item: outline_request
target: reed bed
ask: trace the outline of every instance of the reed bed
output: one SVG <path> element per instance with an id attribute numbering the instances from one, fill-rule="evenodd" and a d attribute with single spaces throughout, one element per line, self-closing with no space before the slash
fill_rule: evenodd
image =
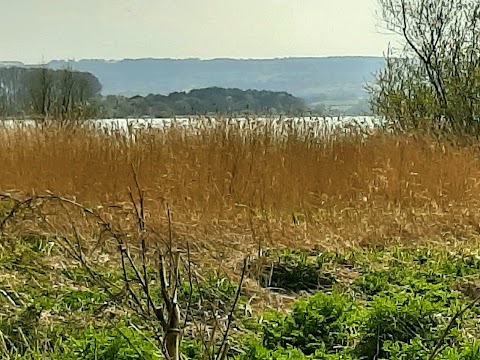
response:
<path id="1" fill-rule="evenodd" d="M 90 127 L 4 127 L 0 129 L 0 191 L 42 194 L 48 191 L 75 199 L 90 206 L 107 205 L 120 209 L 130 202 L 128 188 L 135 188 L 134 171 L 144 192 L 147 221 L 161 233 L 166 231 L 166 208 L 171 209 L 174 235 L 178 241 L 188 240 L 199 251 L 230 266 L 242 254 L 256 252 L 260 248 L 335 249 L 363 246 L 381 246 L 394 243 L 474 246 L 480 231 L 480 166 L 478 145 L 458 145 L 451 139 L 441 140 L 427 133 L 395 134 L 379 129 L 327 127 L 320 121 L 246 120 L 242 122 L 218 119 L 214 125 L 208 119 L 191 126 L 180 126 L 174 122 L 162 127 L 109 132 Z M 129 221 L 129 214 L 124 212 L 124 220 Z"/>

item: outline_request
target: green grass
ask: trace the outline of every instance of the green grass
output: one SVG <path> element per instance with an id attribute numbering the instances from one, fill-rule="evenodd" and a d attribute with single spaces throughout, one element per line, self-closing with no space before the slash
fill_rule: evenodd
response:
<path id="1" fill-rule="evenodd" d="M 271 358 L 276 359 L 426 359 L 443 336 L 451 318 L 460 310 L 469 304 L 471 296 L 463 291 L 466 284 L 471 284 L 480 277 L 479 257 L 475 254 L 452 253 L 425 249 L 415 250 L 397 248 L 391 250 L 372 252 L 361 252 L 327 256 L 323 254 L 307 257 L 303 254 L 289 254 L 290 273 L 294 275 L 296 266 L 303 269 L 309 266 L 318 271 L 320 262 L 323 272 L 330 273 L 345 266 L 359 273 L 356 279 L 348 284 L 342 283 L 340 276 L 332 292 L 316 292 L 295 302 L 290 313 L 286 315 L 277 311 L 264 315 L 261 335 L 251 342 L 241 359 Z M 480 359 L 479 325 L 480 305 L 473 307 L 454 323 L 452 328 L 446 335 L 437 358 L 442 359 Z M 289 279 L 293 283 L 303 280 L 303 275 L 299 274 L 299 279 Z"/>
<path id="2" fill-rule="evenodd" d="M 338 253 L 305 253 L 290 251 L 270 255 L 270 263 L 277 272 L 276 285 L 291 293 L 302 290 L 304 294 L 286 308 L 255 312 L 255 317 L 247 317 L 241 309 L 248 299 L 242 296 L 239 309 L 235 314 L 229 356 L 240 360 L 255 359 L 426 359 L 443 335 L 448 324 L 457 311 L 467 306 L 480 291 L 476 288 L 480 274 L 480 257 L 475 253 L 454 252 L 426 249 L 393 248 L 385 250 Z M 6 359 L 156 359 L 162 358 L 151 325 L 130 309 L 128 296 L 121 294 L 122 270 L 108 265 L 97 267 L 100 276 L 112 284 L 106 289 L 91 278 L 88 272 L 69 258 L 58 245 L 41 236 L 27 235 L 0 247 L 0 355 Z M 195 282 L 190 294 L 190 282 L 184 281 L 179 288 L 181 305 L 192 299 L 191 313 L 200 322 L 206 322 L 215 313 L 225 316 L 231 307 L 237 286 L 220 273 L 207 270 L 201 281 Z M 480 359 L 480 306 L 476 305 L 455 321 L 443 340 L 437 359 L 452 360 L 467 360 Z M 182 344 L 182 352 L 188 358 L 201 360 L 202 342 L 192 333 L 187 333 Z M 328 287 L 307 286 L 315 275 L 333 280 Z M 118 295 L 112 299 L 110 292 Z"/>

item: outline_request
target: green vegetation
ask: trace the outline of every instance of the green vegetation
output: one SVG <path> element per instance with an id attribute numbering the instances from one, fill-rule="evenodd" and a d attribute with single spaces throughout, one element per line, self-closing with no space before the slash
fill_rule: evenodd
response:
<path id="1" fill-rule="evenodd" d="M 378 72 L 376 80 L 371 88 L 371 102 L 375 114 L 386 117 L 394 127 L 402 130 L 427 129 L 431 131 L 452 132 L 458 134 L 478 134 L 480 130 L 479 115 L 480 104 L 478 93 L 480 82 L 480 50 L 478 36 L 480 29 L 480 2 L 470 0 L 380 0 L 379 3 L 385 27 L 397 34 L 403 39 L 404 48 L 398 49 L 390 49 L 384 69 Z"/>
<path id="2" fill-rule="evenodd" d="M 330 271 L 324 271 L 323 265 L 326 260 L 325 254 L 315 255 L 292 251 L 280 255 L 277 260 L 271 261 L 266 267 L 260 264 L 266 260 L 262 259 L 258 263 L 260 274 L 261 272 L 260 283 L 262 286 L 270 288 L 296 292 L 305 291 L 310 291 L 322 289 L 330 289 L 336 280 Z"/>
<path id="3" fill-rule="evenodd" d="M 128 98 L 121 96 L 108 95 L 101 100 L 101 116 L 106 118 L 139 117 L 145 116 L 154 117 L 168 117 L 176 115 L 234 114 L 275 114 L 282 113 L 299 114 L 307 109 L 303 101 L 285 92 L 262 91 L 252 90 L 228 89 L 214 87 L 194 90 L 187 92 L 175 92 L 165 95 L 152 94 L 145 96 L 136 96 Z"/>
<path id="4" fill-rule="evenodd" d="M 289 358 L 300 359 L 428 359 L 435 347 L 440 343 L 437 359 L 480 359 L 480 344 L 478 340 L 478 317 L 480 306 L 474 306 L 453 323 L 450 331 L 445 332 L 453 316 L 471 303 L 468 295 L 464 293 L 465 285 L 479 277 L 478 256 L 422 249 L 416 250 L 398 248 L 392 251 L 362 252 L 345 254 L 348 259 L 355 259 L 353 269 L 359 276 L 352 283 L 344 284 L 340 279 L 336 289 L 329 293 L 317 292 L 310 296 L 298 299 L 293 305 L 292 311 L 285 315 L 276 311 L 263 315 L 261 336 L 250 343 L 242 359 L 260 359 L 264 358 L 279 359 Z M 346 264 L 337 257 L 332 257 L 333 261 L 324 265 L 326 269 L 336 269 Z M 310 263 L 313 268 L 317 267 L 317 261 L 313 257 Z"/>
<path id="5" fill-rule="evenodd" d="M 137 95 L 129 98 L 118 95 L 101 96 L 100 91 L 102 87 L 99 80 L 91 73 L 74 71 L 69 69 L 53 70 L 43 67 L 18 68 L 14 67 L 0 67 L 0 90 L 0 117 L 14 117 L 25 116 L 43 119 L 68 120 L 82 120 L 96 117 L 111 118 L 142 117 L 169 117 L 177 115 L 238 114 L 294 114 L 298 115 L 308 109 L 303 101 L 285 92 L 231 89 L 214 87 L 182 92 L 174 92 L 168 95 L 151 94 L 145 97 Z"/>
<path id="6" fill-rule="evenodd" d="M 436 359 L 455 360 L 480 359 L 479 324 L 480 304 L 475 304 L 456 319 L 452 320 L 459 310 L 465 309 L 480 290 L 472 290 L 480 275 L 480 258 L 478 254 L 427 249 L 393 248 L 388 250 L 308 254 L 300 252 L 282 252 L 270 258 L 282 259 L 284 267 L 290 266 L 291 282 L 302 281 L 302 272 L 295 272 L 295 266 L 304 271 L 321 269 L 336 279 L 335 285 L 328 291 L 314 291 L 297 299 L 288 307 L 276 310 L 257 310 L 251 318 L 239 307 L 235 314 L 229 357 L 241 360 L 272 359 L 428 359 L 437 346 Z M 162 359 L 152 327 L 130 307 L 128 294 L 115 292 L 122 284 L 122 270 L 107 264 L 97 268 L 102 277 L 111 281 L 111 287 L 105 288 L 91 278 L 87 270 L 68 256 L 56 241 L 38 235 L 28 235 L 5 243 L 0 249 L 0 352 L 5 359 Z M 180 287 L 180 303 L 192 295 L 194 308 L 202 296 L 208 303 L 216 302 L 216 310 L 221 312 L 221 305 L 233 301 L 237 286 L 218 274 L 209 272 L 191 291 L 188 282 Z M 188 330 L 182 342 L 181 351 L 189 359 L 201 359 L 204 353 L 201 336 Z M 199 320 L 208 313 L 206 308 L 196 308 L 192 313 Z M 239 303 L 246 304 L 247 299 L 244 292 Z M 345 277 L 345 270 L 351 271 L 351 276 Z"/>

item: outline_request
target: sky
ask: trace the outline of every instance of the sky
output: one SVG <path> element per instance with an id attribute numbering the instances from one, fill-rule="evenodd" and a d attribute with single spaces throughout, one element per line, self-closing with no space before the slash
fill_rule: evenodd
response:
<path id="1" fill-rule="evenodd" d="M 0 0 L 2 19 L 0 23 L 0 61 L 21 61 L 27 63 L 41 63 L 56 59 L 74 60 L 87 59 L 160 58 L 263 58 L 313 56 L 382 55 L 392 37 L 382 32 L 377 14 L 377 0 Z"/>

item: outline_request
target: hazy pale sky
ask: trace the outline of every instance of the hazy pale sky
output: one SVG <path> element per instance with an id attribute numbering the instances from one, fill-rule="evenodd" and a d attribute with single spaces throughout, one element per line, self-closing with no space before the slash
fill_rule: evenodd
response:
<path id="1" fill-rule="evenodd" d="M 192 57 L 207 58 L 222 57 L 245 58 L 264 58 L 294 56 L 371 55 L 382 56 L 391 38 L 380 31 L 376 14 L 378 0 L 116 0 L 0 0 L 2 18 L 0 22 L 0 60 L 38 63 L 55 59 L 71 59 L 96 58 L 113 59 L 151 57 L 164 57 L 181 58 Z"/>

